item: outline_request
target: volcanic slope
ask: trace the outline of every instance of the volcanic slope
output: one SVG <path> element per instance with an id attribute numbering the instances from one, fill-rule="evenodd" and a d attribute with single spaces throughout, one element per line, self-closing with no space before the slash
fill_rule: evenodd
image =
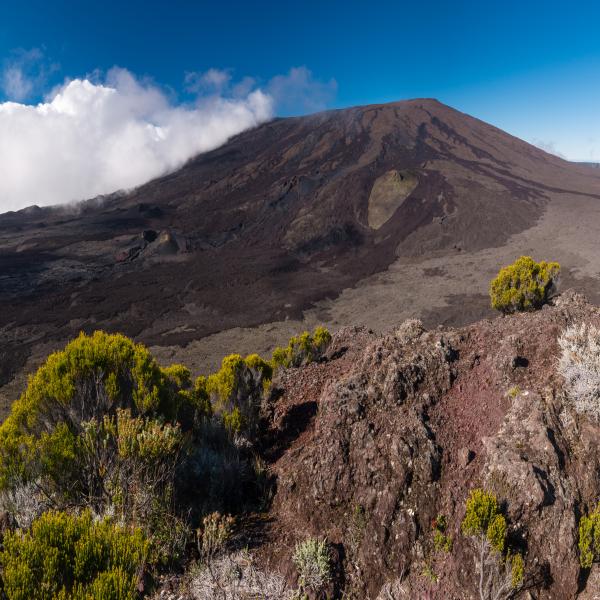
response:
<path id="1" fill-rule="evenodd" d="M 235 137 L 219 149 L 196 157 L 180 170 L 129 192 L 88 201 L 70 208 L 31 208 L 0 216 L 0 402 L 13 400 L 25 376 L 47 352 L 82 330 L 119 330 L 152 346 L 155 353 L 166 360 L 182 360 L 198 373 L 214 366 L 225 353 L 268 350 L 298 330 L 322 321 L 332 329 L 360 322 L 381 330 L 410 317 L 420 317 L 428 324 L 461 324 L 488 315 L 487 282 L 500 265 L 524 253 L 561 261 L 567 284 L 575 284 L 593 300 L 599 300 L 597 236 L 600 225 L 600 172 L 588 166 L 569 163 L 434 100 L 422 99 L 332 111 L 306 117 L 278 119 Z"/>

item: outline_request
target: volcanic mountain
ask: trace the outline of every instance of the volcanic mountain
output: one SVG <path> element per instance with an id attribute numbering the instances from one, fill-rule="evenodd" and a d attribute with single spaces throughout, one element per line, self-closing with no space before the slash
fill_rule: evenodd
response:
<path id="1" fill-rule="evenodd" d="M 428 326 L 440 323 L 459 325 L 489 314 L 486 283 L 501 265 L 522 254 L 561 261 L 565 279 L 594 300 L 599 300 L 597 235 L 600 224 L 600 171 L 565 161 L 430 98 L 325 112 L 305 117 L 277 119 L 236 136 L 219 149 L 197 156 L 178 171 L 134 189 L 67 207 L 30 208 L 0 216 L 0 402 L 13 400 L 24 378 L 49 351 L 81 331 L 100 329 L 123 332 L 151 346 L 154 353 L 168 361 L 181 360 L 197 372 L 211 368 L 228 352 L 266 351 L 299 330 L 322 321 L 334 331 L 343 325 L 360 323 L 381 330 L 410 317 L 420 317 Z"/>

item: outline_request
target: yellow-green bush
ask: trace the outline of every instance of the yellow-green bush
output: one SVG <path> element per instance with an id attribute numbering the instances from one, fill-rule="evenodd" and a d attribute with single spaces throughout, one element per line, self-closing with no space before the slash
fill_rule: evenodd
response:
<path id="1" fill-rule="evenodd" d="M 258 389 L 262 392 L 264 381 L 270 382 L 272 378 L 272 366 L 255 353 L 244 358 L 238 354 L 232 354 L 223 358 L 220 370 L 206 378 L 206 389 L 210 397 L 214 402 L 217 408 L 233 408 L 237 399 L 252 393 Z"/>
<path id="2" fill-rule="evenodd" d="M 120 518 L 128 522 L 148 522 L 157 511 L 161 512 L 167 509 L 173 492 L 174 471 L 184 444 L 184 437 L 178 425 L 173 425 L 142 417 L 132 417 L 129 410 L 118 409 L 116 416 L 105 415 L 101 421 L 93 420 L 83 424 L 83 432 L 77 439 L 74 463 L 72 467 L 79 473 L 80 486 L 78 495 L 69 494 L 74 501 L 85 506 L 90 506 L 100 513 L 108 509 L 116 511 Z M 52 490 L 57 497 L 62 490 Z"/>
<path id="3" fill-rule="evenodd" d="M 182 537 L 171 523 L 179 524 L 177 518 L 171 514 L 176 467 L 186 439 L 178 426 L 143 417 L 132 417 L 129 410 L 118 409 L 115 416 L 107 415 L 101 420 L 93 420 L 83 423 L 80 435 L 71 435 L 65 426 L 58 426 L 53 435 L 43 435 L 37 444 L 34 439 L 26 450 L 27 460 L 23 472 L 33 481 L 38 492 L 55 506 L 91 508 L 96 514 L 111 513 L 126 523 L 139 523 L 152 538 L 165 519 L 170 523 L 168 529 L 164 527 L 155 549 L 159 554 L 163 549 L 161 560 L 174 552 L 174 543 Z"/>
<path id="4" fill-rule="evenodd" d="M 448 527 L 445 515 L 441 514 L 436 517 L 432 523 L 433 537 L 434 547 L 436 551 L 450 552 L 452 550 L 453 542 L 452 537 L 447 532 Z"/>
<path id="5" fill-rule="evenodd" d="M 314 538 L 309 538 L 296 544 L 292 559 L 298 571 L 298 581 L 300 589 L 303 593 L 310 592 L 316 593 L 320 592 L 323 588 L 331 579 L 331 557 L 329 545 L 325 539 L 321 540 Z"/>
<path id="6" fill-rule="evenodd" d="M 580 562 L 581 566 L 585 568 L 590 568 L 593 562 L 600 558 L 600 504 L 587 516 L 582 516 L 579 525 L 579 540 Z"/>
<path id="7" fill-rule="evenodd" d="M 261 402 L 264 395 L 269 388 L 273 374 L 272 365 L 255 353 L 244 358 L 238 354 L 233 354 L 223 358 L 220 370 L 206 378 L 200 377 L 196 382 L 196 389 L 199 396 L 206 395 L 210 400 L 215 412 L 221 416 L 226 427 L 231 431 L 238 433 L 244 429 L 251 433 L 256 431 L 259 419 Z"/>
<path id="8" fill-rule="evenodd" d="M 28 523 L 48 507 L 59 509 L 91 509 L 94 515 L 110 514 L 126 524 L 140 525 L 153 544 L 153 557 L 157 560 L 176 555 L 185 545 L 192 519 L 201 519 L 207 510 L 234 510 L 252 500 L 258 487 L 248 463 L 252 453 L 241 449 L 238 438 L 229 433 L 243 433 L 251 442 L 258 433 L 263 404 L 270 387 L 275 365 L 255 354 L 244 357 L 235 354 L 224 358 L 219 372 L 192 382 L 189 370 L 180 364 L 161 368 L 146 348 L 121 335 L 96 332 L 92 335 L 81 334 L 61 351 L 53 353 L 29 380 L 27 387 L 0 428 L 0 491 L 11 493 L 34 489 L 32 505 L 24 522 Z M 312 336 L 307 333 L 293 339 L 287 351 L 290 364 L 317 358 L 332 338 L 324 328 L 317 328 Z M 108 589 L 117 582 L 113 573 L 95 584 Z M 195 507 L 191 514 L 183 510 L 182 500 Z"/>
<path id="9" fill-rule="evenodd" d="M 271 362 L 274 368 L 281 367 L 287 368 L 300 366 L 319 359 L 328 347 L 331 341 L 331 335 L 327 329 L 321 326 L 317 326 L 313 332 L 312 335 L 307 331 L 290 339 L 287 348 L 277 347 L 273 353 Z"/>
<path id="10" fill-rule="evenodd" d="M 18 400 L 13 403 L 10 415 L 0 428 L 0 486 L 5 485 L 12 474 L 20 474 L 28 458 L 27 451 L 34 447 L 44 447 L 47 455 L 51 457 L 49 466 L 61 468 L 61 462 L 72 460 L 75 442 L 84 422 L 103 419 L 106 414 L 114 415 L 119 408 L 129 409 L 133 414 L 170 420 L 175 418 L 182 404 L 197 402 L 196 394 L 186 388 L 190 386 L 190 375 L 186 368 L 178 365 L 162 370 L 145 347 L 119 334 L 111 335 L 98 331 L 91 336 L 81 334 L 61 351 L 53 353 L 29 380 L 27 388 Z"/>
<path id="11" fill-rule="evenodd" d="M 81 335 L 59 352 L 53 353 L 30 379 L 26 390 L 13 405 L 9 416 L 0 428 L 0 489 L 11 490 L 31 481 L 53 507 L 79 506 L 92 508 L 98 514 L 114 510 L 127 522 L 145 522 L 156 512 L 166 511 L 171 501 L 176 466 L 184 446 L 184 435 L 176 422 L 170 422 L 186 404 L 190 410 L 206 410 L 201 397 L 191 386 L 189 370 L 177 365 L 162 370 L 146 349 L 123 336 L 96 332 L 91 336 Z"/>
<path id="12" fill-rule="evenodd" d="M 161 414 L 172 416 L 179 383 L 189 382 L 189 373 L 185 367 L 178 366 L 163 370 L 143 345 L 135 343 L 123 335 L 96 331 L 90 336 L 81 334 L 61 351 L 51 354 L 28 383 L 27 389 L 18 401 L 14 404 L 10 418 L 29 432 L 39 434 L 43 430 L 49 430 L 58 422 L 80 422 L 112 412 L 118 407 L 129 408 L 140 414 Z"/>
<path id="13" fill-rule="evenodd" d="M 149 544 L 140 529 L 130 529 L 118 526 L 106 520 L 95 522 L 88 511 L 76 516 L 60 512 L 47 512 L 34 521 L 30 530 L 5 533 L 0 559 L 4 592 L 9 600 L 134 600 L 137 596 L 136 587 L 149 553 Z"/>
<path id="14" fill-rule="evenodd" d="M 538 263 L 528 256 L 521 256 L 512 264 L 501 269 L 490 285 L 490 295 L 492 308 L 496 309 L 505 314 L 521 311 L 527 311 L 536 310 L 546 303 L 556 283 L 560 270 L 560 265 L 556 262 L 550 262 L 542 261 Z"/>
<path id="15" fill-rule="evenodd" d="M 465 516 L 461 525 L 463 534 L 476 537 L 481 536 L 486 537 L 492 548 L 499 552 L 503 552 L 505 548 L 507 527 L 506 520 L 500 511 L 495 494 L 480 489 L 473 489 L 467 501 Z"/>
<path id="16" fill-rule="evenodd" d="M 498 590 L 510 588 L 514 591 L 522 586 L 524 578 L 524 561 L 520 554 L 511 552 L 507 547 L 508 537 L 508 528 L 506 519 L 501 511 L 496 497 L 493 493 L 480 489 L 474 489 L 467 500 L 465 515 L 461 525 L 462 533 L 476 541 L 478 557 L 475 564 L 478 571 L 478 579 L 486 582 L 486 597 L 509 597 L 497 595 Z"/>

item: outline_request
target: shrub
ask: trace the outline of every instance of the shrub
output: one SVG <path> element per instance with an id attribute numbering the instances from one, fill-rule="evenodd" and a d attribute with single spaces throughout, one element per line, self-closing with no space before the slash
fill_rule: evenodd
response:
<path id="1" fill-rule="evenodd" d="M 313 538 L 309 538 L 296 544 L 292 559 L 298 571 L 300 589 L 303 591 L 319 592 L 328 583 L 331 578 L 331 561 L 329 548 L 326 539 L 320 540 Z"/>
<path id="2" fill-rule="evenodd" d="M 145 347 L 119 334 L 112 335 L 97 330 L 92 336 L 81 334 L 61 351 L 52 354 L 29 381 L 26 391 L 13 406 L 10 418 L 15 424 L 30 433 L 39 435 L 44 431 L 52 430 L 56 424 L 65 422 L 76 429 L 79 423 L 114 412 L 118 408 L 128 408 L 138 414 L 159 414 L 172 418 L 177 407 L 179 384 L 189 383 L 189 371 L 180 365 L 162 370 Z"/>
<path id="3" fill-rule="evenodd" d="M 77 455 L 83 483 L 82 493 L 74 500 L 85 506 L 91 506 L 97 514 L 111 512 L 124 522 L 141 523 L 146 531 L 152 533 L 158 543 L 156 549 L 163 549 L 161 558 L 169 559 L 176 550 L 177 541 L 181 536 L 181 523 L 171 514 L 175 473 L 184 442 L 184 437 L 178 425 L 164 424 L 156 420 L 132 416 L 128 410 L 119 409 L 115 417 L 105 416 L 101 422 L 93 420 L 85 424 L 84 433 L 78 438 Z"/>
<path id="4" fill-rule="evenodd" d="M 600 331 L 592 325 L 580 324 L 567 327 L 558 340 L 561 351 L 558 367 L 559 373 L 564 377 L 566 390 L 577 412 L 587 415 L 597 420 L 600 418 Z"/>
<path id="5" fill-rule="evenodd" d="M 215 512 L 203 518 L 202 528 L 197 530 L 197 540 L 199 555 L 204 562 L 208 562 L 215 558 L 218 554 L 224 550 L 227 543 L 231 538 L 235 521 L 232 517 L 223 515 L 217 512 Z"/>
<path id="6" fill-rule="evenodd" d="M 363 506 L 359 504 L 356 504 L 352 507 L 349 522 L 348 534 L 346 544 L 353 559 L 355 559 L 358 553 L 359 548 L 365 533 L 368 523 L 368 516 Z"/>
<path id="7" fill-rule="evenodd" d="M 145 348 L 122 336 L 97 332 L 90 336 L 81 335 L 63 350 L 52 355 L 30 380 L 27 389 L 13 406 L 9 417 L 0 428 L 0 499 L 4 505 L 13 505 L 17 522 L 26 526 L 45 504 L 57 508 L 89 508 L 97 515 L 112 514 L 125 523 L 141 524 L 146 532 L 157 531 L 155 550 L 169 556 L 177 553 L 175 546 L 181 546 L 183 525 L 172 513 L 176 470 L 186 445 L 186 437 L 177 423 L 166 420 L 178 413 L 184 404 L 197 405 L 195 390 L 190 389 L 189 370 L 177 365 L 162 370 Z M 36 491 L 29 505 L 23 502 L 21 490 L 32 488 Z"/>
<path id="8" fill-rule="evenodd" d="M 600 556 L 600 504 L 587 516 L 582 516 L 579 525 L 579 539 L 580 563 L 583 568 L 590 568 L 593 562 L 598 560 Z"/>
<path id="9" fill-rule="evenodd" d="M 512 264 L 501 269 L 496 278 L 490 283 L 490 295 L 492 308 L 496 309 L 506 314 L 522 311 L 536 310 L 546 303 L 556 283 L 560 270 L 560 265 L 555 262 L 548 262 L 542 261 L 538 263 L 528 256 L 521 256 Z"/>
<path id="10" fill-rule="evenodd" d="M 134 415 L 167 419 L 173 418 L 181 402 L 192 396 L 177 387 L 177 383 L 190 380 L 183 367 L 178 367 L 177 377 L 170 370 L 162 370 L 144 347 L 123 336 L 96 332 L 91 336 L 81 335 L 62 350 L 51 355 L 30 380 L 24 393 L 13 405 L 9 416 L 0 428 L 0 489 L 9 486 L 13 478 L 30 479 L 41 474 L 64 480 L 64 488 L 71 488 L 81 478 L 78 470 L 72 471 L 77 461 L 77 441 L 89 422 L 101 422 L 106 415 L 115 416 L 118 409 L 127 409 Z"/>
<path id="11" fill-rule="evenodd" d="M 28 529 L 34 520 L 38 517 L 46 510 L 51 508 L 48 498 L 43 495 L 37 485 L 33 482 L 22 483 L 16 482 L 11 488 L 0 491 L 0 512 L 7 512 L 15 522 L 17 526 L 24 529 Z"/>
<path id="12" fill-rule="evenodd" d="M 480 600 L 501 600 L 511 598 L 522 587 L 524 578 L 524 565 L 523 558 L 518 554 L 513 554 L 507 550 L 507 522 L 498 505 L 497 498 L 493 493 L 480 489 L 473 489 L 467 501 L 465 515 L 461 527 L 463 534 L 471 538 L 474 544 L 476 554 L 475 563 L 479 585 L 479 592 Z"/>
<path id="13" fill-rule="evenodd" d="M 453 543 L 451 535 L 447 535 L 447 521 L 445 515 L 441 514 L 436 517 L 432 523 L 433 537 L 434 547 L 436 551 L 451 552 Z"/>
<path id="14" fill-rule="evenodd" d="M 47 512 L 33 522 L 31 530 L 26 532 L 19 530 L 5 534 L 3 548 L 0 554 L 4 592 L 9 600 L 88 600 L 92 598 L 105 600 L 132 600 L 137 597 L 136 589 L 138 580 L 142 573 L 149 549 L 149 544 L 140 529 L 128 529 L 113 524 L 106 520 L 94 522 L 90 512 L 75 516 L 59 512 Z"/>
<path id="15" fill-rule="evenodd" d="M 233 433 L 244 431 L 252 435 L 256 434 L 259 422 L 261 405 L 265 391 L 269 389 L 273 373 L 272 365 L 255 354 L 250 355 L 245 358 L 238 354 L 233 354 L 223 358 L 220 370 L 206 378 L 200 378 L 196 382 L 196 389 L 201 389 L 211 401 L 216 413 L 221 416 L 226 427 Z"/>
<path id="16" fill-rule="evenodd" d="M 516 386 L 513 386 L 509 389 L 507 394 L 509 398 L 514 399 L 521 393 L 520 387 L 518 385 L 514 385 Z"/>
<path id="17" fill-rule="evenodd" d="M 331 335 L 327 329 L 321 326 L 317 326 L 312 335 L 307 331 L 290 339 L 287 348 L 277 347 L 273 353 L 271 362 L 274 368 L 282 367 L 286 368 L 293 367 L 297 367 L 319 359 L 326 350 L 331 341 Z"/>
<path id="18" fill-rule="evenodd" d="M 484 537 L 488 541 L 492 548 L 499 552 L 503 552 L 504 548 L 506 533 L 506 521 L 503 515 L 500 513 L 496 497 L 491 492 L 487 492 L 481 489 L 473 489 L 466 503 L 466 512 L 461 527 L 463 534 L 474 537 Z"/>
<path id="19" fill-rule="evenodd" d="M 436 584 L 439 580 L 438 574 L 436 574 L 433 568 L 428 562 L 424 562 L 423 567 L 421 574 L 425 577 L 432 583 Z"/>

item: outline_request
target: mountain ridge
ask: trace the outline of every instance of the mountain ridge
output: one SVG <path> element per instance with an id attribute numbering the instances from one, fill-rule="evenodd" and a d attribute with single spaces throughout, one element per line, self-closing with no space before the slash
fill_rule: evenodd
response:
<path id="1" fill-rule="evenodd" d="M 270 347 L 288 338 L 291 332 L 324 320 L 332 330 L 359 320 L 381 330 L 401 316 L 423 317 L 427 323 L 461 324 L 490 314 L 485 293 L 491 273 L 524 252 L 563 262 L 566 284 L 576 283 L 594 300 L 600 290 L 594 276 L 600 269 L 594 248 L 593 216 L 600 196 L 600 174 L 584 166 L 573 165 L 477 119 L 428 98 L 274 120 L 235 136 L 221 147 L 190 160 L 180 169 L 131 191 L 85 202 L 76 208 L 34 209 L 0 215 L 0 293 L 2 360 L 0 383 L 5 384 L 33 368 L 44 352 L 83 330 L 121 331 L 153 346 L 159 356 L 176 355 L 199 370 L 214 366 L 232 345 Z M 578 232 L 577 248 L 561 231 L 569 227 Z"/>

